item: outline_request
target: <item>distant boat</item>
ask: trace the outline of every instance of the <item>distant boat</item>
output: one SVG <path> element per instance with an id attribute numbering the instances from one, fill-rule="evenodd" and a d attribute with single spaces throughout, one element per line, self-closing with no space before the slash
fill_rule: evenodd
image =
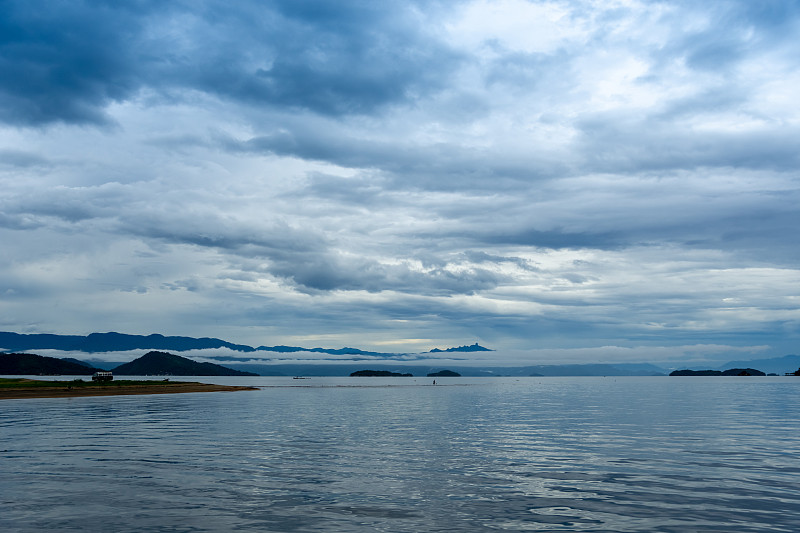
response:
<path id="1" fill-rule="evenodd" d="M 295 377 L 291 378 L 294 379 L 310 379 L 306 377 L 295 376 Z"/>
<path id="2" fill-rule="evenodd" d="M 110 371 L 97 371 L 92 376 L 92 381 L 113 381 L 113 373 Z"/>

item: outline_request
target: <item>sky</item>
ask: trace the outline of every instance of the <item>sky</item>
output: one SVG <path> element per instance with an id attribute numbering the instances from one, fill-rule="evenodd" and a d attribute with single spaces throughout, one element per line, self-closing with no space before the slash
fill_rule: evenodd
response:
<path id="1" fill-rule="evenodd" d="M 638 1 L 634 0 L 490 1 L 237 0 L 227 1 L 0 0 L 0 331 L 86 335 L 92 332 L 209 336 L 249 345 L 348 346 L 385 352 L 416 352 L 477 342 L 494 350 L 493 361 L 518 363 L 692 361 L 757 358 L 797 353 L 800 336 L 800 43 L 800 2 L 785 0 Z"/>

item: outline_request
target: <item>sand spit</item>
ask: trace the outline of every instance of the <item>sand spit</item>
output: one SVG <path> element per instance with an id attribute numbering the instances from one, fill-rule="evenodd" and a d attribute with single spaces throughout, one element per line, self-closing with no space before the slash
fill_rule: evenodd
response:
<path id="1" fill-rule="evenodd" d="M 163 394 L 205 392 L 221 392 L 251 390 L 259 390 L 255 387 L 241 386 L 231 386 L 190 382 L 173 382 L 159 381 L 137 382 L 130 384 L 85 385 L 77 386 L 68 381 L 50 381 L 45 384 L 41 381 L 27 380 L 14 380 L 18 382 L 11 387 L 6 386 L 0 387 L 0 399 L 58 398 L 65 397 L 107 396 L 126 395 Z"/>

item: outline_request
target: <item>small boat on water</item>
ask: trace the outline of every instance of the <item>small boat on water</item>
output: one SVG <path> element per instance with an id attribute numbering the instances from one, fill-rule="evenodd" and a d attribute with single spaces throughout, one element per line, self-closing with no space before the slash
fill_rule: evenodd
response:
<path id="1" fill-rule="evenodd" d="M 92 376 L 92 381 L 113 381 L 113 373 L 110 371 L 97 371 Z"/>

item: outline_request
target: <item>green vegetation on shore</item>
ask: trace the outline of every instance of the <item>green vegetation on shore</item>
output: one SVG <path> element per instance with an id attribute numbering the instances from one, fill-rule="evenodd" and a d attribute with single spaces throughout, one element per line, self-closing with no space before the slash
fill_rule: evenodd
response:
<path id="1" fill-rule="evenodd" d="M 254 387 L 211 384 L 207 383 L 160 380 L 121 380 L 98 382 L 75 379 L 70 381 L 64 380 L 40 380 L 21 378 L 0 378 L 0 400 L 46 398 L 62 398 L 92 396 L 115 396 L 184 393 L 256 390 Z"/>

